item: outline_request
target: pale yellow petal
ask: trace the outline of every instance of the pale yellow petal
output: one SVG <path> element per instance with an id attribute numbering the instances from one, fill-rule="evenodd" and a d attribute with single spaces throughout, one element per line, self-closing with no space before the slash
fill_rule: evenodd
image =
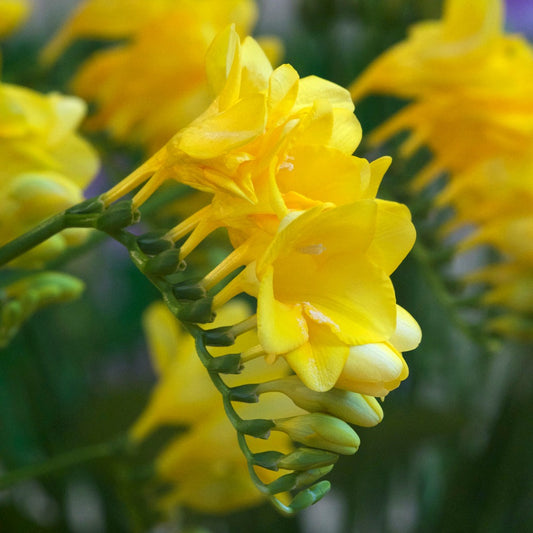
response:
<path id="1" fill-rule="evenodd" d="M 397 350 L 401 352 L 413 350 L 420 344 L 422 335 L 420 327 L 414 318 L 401 306 L 397 305 L 396 307 L 397 311 L 396 329 L 389 341 Z"/>

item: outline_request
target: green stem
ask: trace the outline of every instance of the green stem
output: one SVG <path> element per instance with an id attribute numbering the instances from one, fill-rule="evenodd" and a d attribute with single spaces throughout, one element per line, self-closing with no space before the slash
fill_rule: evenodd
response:
<path id="1" fill-rule="evenodd" d="M 115 456 L 125 451 L 131 444 L 127 438 L 122 436 L 115 440 L 86 447 L 58 455 L 42 463 L 27 466 L 8 473 L 0 477 L 0 490 L 4 490 L 18 483 L 28 480 L 53 474 L 71 467 L 98 459 Z"/>
<path id="2" fill-rule="evenodd" d="M 62 230 L 66 228 L 66 220 L 65 213 L 63 212 L 47 219 L 29 231 L 0 248 L 0 267 L 31 249 Z"/>

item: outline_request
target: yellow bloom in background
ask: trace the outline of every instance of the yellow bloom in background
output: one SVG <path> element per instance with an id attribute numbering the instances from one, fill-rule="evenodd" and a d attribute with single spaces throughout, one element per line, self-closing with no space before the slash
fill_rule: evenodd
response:
<path id="1" fill-rule="evenodd" d="M 531 150 L 533 139 L 533 55 L 531 47 L 523 37 L 504 33 L 503 1 L 499 0 L 477 0 L 470 2 L 459 0 L 446 0 L 442 21 L 421 22 L 412 28 L 407 39 L 383 54 L 352 84 L 351 91 L 356 100 L 371 92 L 388 94 L 413 99 L 412 103 L 377 129 L 370 138 L 377 144 L 404 130 L 411 130 L 410 135 L 403 145 L 404 154 L 409 155 L 423 144 L 429 146 L 435 158 L 419 176 L 417 185 L 424 185 L 442 171 L 459 172 L 495 156 L 515 157 Z"/>
<path id="2" fill-rule="evenodd" d="M 28 15 L 30 10 L 29 0 L 0 0 L 0 38 L 8 35 L 21 25 Z"/>
<path id="3" fill-rule="evenodd" d="M 98 170 L 99 162 L 95 151 L 76 131 L 86 109 L 84 102 L 78 98 L 54 93 L 44 95 L 23 87 L 0 83 L 0 177 L 2 184 L 0 191 L 0 201 L 2 208 L 0 215 L 0 242 L 5 243 L 34 226 L 44 219 L 82 200 L 82 192 Z M 17 264 L 24 266 L 38 266 L 62 252 L 66 246 L 81 242 L 86 234 L 86 230 L 70 229 L 54 236 L 17 260 Z"/>
<path id="4" fill-rule="evenodd" d="M 235 430 L 226 417 L 221 398 L 196 353 L 193 339 L 183 331 L 177 320 L 163 303 L 152 304 L 145 314 L 144 323 L 154 367 L 159 377 L 147 408 L 131 429 L 131 437 L 139 442 L 160 425 L 182 425 L 188 428 L 186 432 L 168 444 L 156 461 L 156 472 L 161 479 L 173 484 L 172 490 L 164 496 L 162 503 L 164 507 L 182 504 L 200 511 L 214 513 L 227 512 L 259 503 L 264 498 L 250 479 L 246 461 L 239 447 Z M 280 417 L 298 415 L 304 412 L 278 393 L 275 398 L 268 398 L 258 404 L 240 406 L 238 410 L 243 418 Z M 239 376 L 226 376 L 225 380 L 231 386 L 283 378 L 289 371 L 282 361 L 270 366 L 260 359 L 249 363 Z M 220 311 L 214 326 L 230 325 L 247 318 L 250 313 L 249 305 L 233 301 Z M 288 454 L 292 448 L 287 436 L 274 432 L 268 440 L 253 439 L 251 446 L 255 453 L 274 449 Z M 256 344 L 255 333 L 249 332 L 241 335 L 231 351 L 242 351 Z M 260 468 L 265 483 L 274 479 L 280 475 Z M 222 349 L 212 349 L 213 356 L 223 355 Z"/>
<path id="5" fill-rule="evenodd" d="M 172 137 L 178 129 L 189 123 L 207 108 L 212 99 L 207 83 L 204 62 L 206 50 L 217 33 L 230 23 L 235 23 L 238 34 L 245 35 L 251 31 L 257 16 L 254 0 L 159 0 L 147 2 L 136 0 L 123 0 L 108 2 L 89 0 L 80 6 L 44 52 L 44 59 L 53 60 L 72 40 L 82 37 L 113 39 L 126 38 L 125 43 L 97 52 L 82 65 L 73 82 L 74 91 L 83 98 L 96 104 L 98 112 L 88 120 L 87 127 L 98 130 L 107 130 L 115 139 L 142 145 L 153 153 Z"/>
<path id="6" fill-rule="evenodd" d="M 479 282 L 489 285 L 483 300 L 488 304 L 527 314 L 533 309 L 529 301 L 533 263 L 533 253 L 530 244 L 533 228 L 531 210 L 533 196 L 533 49 L 522 36 L 506 34 L 504 30 L 504 6 L 502 0 L 478 0 L 471 2 L 446 0 L 442 20 L 418 23 L 410 30 L 408 38 L 386 52 L 373 63 L 350 88 L 356 100 L 371 92 L 388 94 L 412 100 L 407 106 L 376 129 L 371 136 L 372 143 L 380 143 L 405 130 L 410 133 L 399 149 L 407 158 L 423 145 L 429 147 L 433 157 L 412 182 L 415 189 L 425 186 L 444 172 L 448 174 L 446 183 L 435 199 L 436 206 L 450 209 L 450 216 L 441 231 L 447 237 L 456 230 L 463 229 L 457 250 L 464 251 L 478 245 L 487 245 L 498 251 L 498 260 L 464 277 L 468 282 Z"/>

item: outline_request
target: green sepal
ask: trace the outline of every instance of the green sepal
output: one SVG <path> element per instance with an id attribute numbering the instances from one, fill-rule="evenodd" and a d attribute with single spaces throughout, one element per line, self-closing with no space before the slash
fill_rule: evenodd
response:
<path id="1" fill-rule="evenodd" d="M 183 305 L 179 310 L 177 315 L 178 319 L 184 322 L 197 323 L 206 323 L 213 322 L 216 315 L 212 309 L 213 297 L 207 297 L 200 300 L 191 301 Z"/>
<path id="2" fill-rule="evenodd" d="M 101 213 L 104 209 L 104 202 L 98 197 L 88 199 L 69 208 L 65 212 L 66 214 L 79 215 L 92 214 L 96 214 Z"/>
<path id="3" fill-rule="evenodd" d="M 235 335 L 232 331 L 232 326 L 225 326 L 203 331 L 203 336 L 204 342 L 206 346 L 224 347 L 233 345 L 235 342 Z"/>
<path id="4" fill-rule="evenodd" d="M 292 511 L 299 511 L 309 507 L 324 497 L 330 489 L 331 485 L 329 481 L 323 480 L 297 494 L 289 506 Z"/>
<path id="5" fill-rule="evenodd" d="M 291 473 L 282 476 L 276 479 L 267 485 L 268 490 L 271 495 L 274 495 L 283 492 L 287 492 L 294 489 L 297 483 L 297 473 Z"/>
<path id="6" fill-rule="evenodd" d="M 260 400 L 257 392 L 258 384 L 247 384 L 231 388 L 229 393 L 229 397 L 231 401 L 236 401 L 246 403 L 256 403 Z"/>
<path id="7" fill-rule="evenodd" d="M 164 251 L 174 247 L 173 241 L 163 238 L 167 231 L 163 230 L 164 231 L 151 231 L 139 236 L 137 239 L 137 244 L 142 252 L 148 255 L 157 255 Z"/>
<path id="8" fill-rule="evenodd" d="M 267 439 L 270 435 L 270 431 L 275 425 L 272 420 L 264 419 L 254 419 L 252 420 L 240 420 L 237 425 L 236 429 L 241 433 L 255 437 L 263 439 Z"/>
<path id="9" fill-rule="evenodd" d="M 335 464 L 339 457 L 337 454 L 323 450 L 304 447 L 300 447 L 293 452 L 281 458 L 278 463 L 278 467 L 289 470 L 305 471 L 310 469 L 322 467 Z"/>
<path id="10" fill-rule="evenodd" d="M 172 291 L 176 299 L 181 300 L 198 300 L 207 297 L 207 292 L 203 286 L 197 283 L 192 283 L 189 281 L 182 281 L 184 282 L 177 283 L 172 287 Z"/>
<path id="11" fill-rule="evenodd" d="M 130 200 L 123 200 L 113 204 L 103 211 L 97 219 L 96 222 L 96 228 L 105 232 L 111 233 L 124 228 L 139 221 L 140 219 L 140 212 L 133 208 L 132 201 Z"/>
<path id="12" fill-rule="evenodd" d="M 164 251 L 148 259 L 143 268 L 144 272 L 149 275 L 153 275 L 164 276 L 172 274 L 177 271 L 183 269 L 183 263 L 180 259 L 180 254 L 178 249 L 172 248 Z"/>
<path id="13" fill-rule="evenodd" d="M 278 464 L 280 459 L 284 457 L 283 453 L 275 451 L 267 451 L 253 454 L 253 460 L 255 465 L 268 469 L 268 470 L 277 471 L 279 468 Z"/>
<path id="14" fill-rule="evenodd" d="M 209 371 L 221 374 L 238 374 L 242 371 L 241 357 L 241 353 L 233 353 L 211 358 L 208 363 L 207 367 Z"/>

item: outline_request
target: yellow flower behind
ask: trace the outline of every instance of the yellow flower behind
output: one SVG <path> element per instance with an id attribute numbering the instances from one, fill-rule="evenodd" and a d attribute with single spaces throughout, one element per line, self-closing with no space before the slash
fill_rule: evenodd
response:
<path id="1" fill-rule="evenodd" d="M 21 25 L 28 15 L 30 10 L 29 0 L 0 0 L 0 38 L 8 35 Z"/>
<path id="2" fill-rule="evenodd" d="M 156 472 L 160 478 L 172 483 L 175 487 L 163 498 L 162 505 L 166 507 L 182 504 L 203 512 L 218 513 L 245 507 L 259 503 L 264 498 L 250 479 L 246 461 L 239 447 L 236 432 L 226 416 L 220 394 L 212 383 L 196 353 L 193 339 L 183 331 L 178 322 L 164 304 L 159 302 L 152 305 L 145 314 L 144 323 L 154 367 L 158 375 L 158 381 L 148 405 L 130 431 L 131 437 L 137 441 L 143 440 L 160 425 L 187 425 L 187 431 L 168 444 L 156 461 Z M 242 418 L 255 418 L 298 415 L 304 412 L 282 395 L 278 394 L 257 404 L 237 406 Z M 261 359 L 247 364 L 243 372 L 237 376 L 226 376 L 225 381 L 231 386 L 249 383 L 257 383 L 286 376 L 289 369 L 280 361 L 274 365 L 268 365 Z M 248 317 L 251 309 L 242 302 L 233 302 L 220 310 L 214 326 L 231 325 Z M 276 432 L 267 440 L 255 439 L 249 444 L 255 453 L 274 449 L 287 454 L 293 448 L 286 436 Z M 241 335 L 231 351 L 242 351 L 256 344 L 255 333 L 249 332 Z M 280 475 L 263 469 L 259 473 L 267 483 Z M 223 355 L 223 349 L 211 349 L 213 356 Z"/>
<path id="3" fill-rule="evenodd" d="M 81 67 L 73 81 L 74 92 L 97 105 L 97 111 L 86 124 L 93 129 L 106 130 L 117 140 L 140 144 L 153 153 L 172 137 L 177 130 L 190 122 L 207 108 L 212 98 L 207 85 L 204 63 L 205 52 L 215 35 L 230 23 L 235 23 L 238 34 L 245 35 L 251 31 L 257 16 L 254 0 L 159 0 L 147 2 L 136 0 L 116 0 L 112 1 L 88 0 L 80 6 L 44 52 L 45 59 L 52 60 L 73 40 L 82 37 L 113 39 L 126 38 L 124 43 L 95 53 Z"/>
<path id="4" fill-rule="evenodd" d="M 5 243 L 34 226 L 46 218 L 82 200 L 82 192 L 97 171 L 99 164 L 96 152 L 76 131 L 85 113 L 85 103 L 78 98 L 54 93 L 46 95 L 18 86 L 2 83 L 0 87 L 0 179 L 2 183 L 0 190 L 0 243 Z M 84 239 L 87 230 L 77 229 L 68 229 L 49 239 L 17 260 L 17 264 L 23 266 L 38 266 L 62 252 L 66 246 L 79 243 Z"/>
<path id="5" fill-rule="evenodd" d="M 531 150 L 533 143 L 533 51 L 525 39 L 517 35 L 509 35 L 504 32 L 503 2 L 499 0 L 477 0 L 470 2 L 459 0 L 446 0 L 442 20 L 419 23 L 412 28 L 407 39 L 384 53 L 351 86 L 352 96 L 357 100 L 371 92 L 390 94 L 415 100 L 415 101 L 378 128 L 371 137 L 373 143 L 380 143 L 403 130 L 412 131 L 403 146 L 404 155 L 409 155 L 423 144 L 429 146 L 434 156 L 433 160 L 420 174 L 415 184 L 422 186 L 442 171 L 460 172 L 495 156 L 516 157 Z"/>

